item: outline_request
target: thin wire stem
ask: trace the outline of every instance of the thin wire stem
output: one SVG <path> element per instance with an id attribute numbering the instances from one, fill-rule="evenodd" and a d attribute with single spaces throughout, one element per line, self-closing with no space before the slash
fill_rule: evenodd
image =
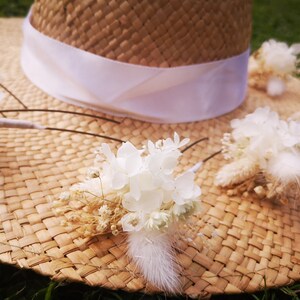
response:
<path id="1" fill-rule="evenodd" d="M 195 145 L 203 141 L 208 140 L 210 139 L 207 137 L 203 137 L 205 138 L 202 138 L 198 140 L 197 140 L 191 144 L 189 145 L 181 151 L 183 153 Z"/>
<path id="2" fill-rule="evenodd" d="M 121 143 L 126 142 L 122 140 L 117 138 L 110 137 L 105 135 L 101 135 L 93 133 L 80 131 L 67 129 L 59 128 L 47 127 L 44 129 L 54 131 L 67 132 L 79 134 L 82 134 L 96 137 L 100 137 L 102 138 L 111 140 L 116 141 Z"/>
<path id="3" fill-rule="evenodd" d="M 90 114 L 75 112 L 62 110 L 46 109 L 8 109 L 4 110 L 0 110 L 1 113 L 10 112 L 43 112 L 62 113 L 67 114 L 78 115 L 83 116 L 90 117 L 107 121 L 112 122 L 118 124 L 122 123 L 120 122 L 109 118 L 98 116 L 97 116 Z"/>
<path id="4" fill-rule="evenodd" d="M 0 87 L 1 87 L 10 95 L 16 100 L 26 109 L 28 109 L 28 107 L 15 95 L 7 88 L 2 84 L 0 82 Z"/>
<path id="5" fill-rule="evenodd" d="M 202 161 L 204 163 L 208 161 L 209 160 L 222 152 L 222 150 L 220 150 L 212 154 L 206 158 Z"/>

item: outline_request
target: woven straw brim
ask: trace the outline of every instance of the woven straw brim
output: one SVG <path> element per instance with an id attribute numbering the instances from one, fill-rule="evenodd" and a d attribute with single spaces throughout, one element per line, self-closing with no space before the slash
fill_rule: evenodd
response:
<path id="1" fill-rule="evenodd" d="M 35 0 L 31 18 L 33 26 L 41 32 L 53 38 L 86 51 L 119 61 L 150 66 L 170 67 L 193 64 L 223 59 L 242 53 L 249 47 L 251 32 L 251 6 L 252 0 L 164 0 L 108 0 L 102 1 L 84 0 Z"/>
<path id="2" fill-rule="evenodd" d="M 147 283 L 126 254 L 126 234 L 116 236 L 108 235 L 99 236 L 87 241 L 74 230 L 69 231 L 60 225 L 64 217 L 55 217 L 51 209 L 51 202 L 64 190 L 83 179 L 86 169 L 93 164 L 94 150 L 101 142 L 109 142 L 114 149 L 121 144 L 101 138 L 73 133 L 44 130 L 0 129 L 0 219 L 0 261 L 23 268 L 31 269 L 60 281 L 65 279 L 108 288 L 152 293 L 158 290 Z M 182 267 L 181 280 L 184 295 L 196 297 L 203 295 L 225 293 L 252 292 L 264 288 L 285 285 L 300 279 L 300 202 L 282 205 L 250 196 L 244 198 L 227 196 L 226 190 L 213 185 L 215 173 L 225 162 L 219 154 L 206 162 L 195 178 L 202 189 L 202 211 L 199 217 L 191 219 L 193 230 L 182 227 L 176 243 L 178 264 Z M 45 94 L 26 79 L 19 66 L 20 45 L 21 41 L 21 19 L 0 20 L 0 69 L 4 84 L 31 109 L 57 109 L 83 113 L 93 113 L 94 117 L 58 113 L 28 112 L 5 113 L 6 117 L 29 120 L 50 127 L 62 128 L 102 134 L 128 141 L 139 147 L 148 139 L 155 140 L 172 136 L 175 130 L 182 136 L 190 137 L 192 142 L 204 137 L 209 137 L 208 141 L 202 142 L 188 149 L 182 157 L 179 171 L 185 170 L 220 149 L 220 137 L 229 130 L 230 119 L 241 118 L 258 107 L 268 105 L 285 119 L 300 109 L 300 83 L 296 79 L 291 81 L 283 98 L 271 100 L 264 93 L 250 89 L 246 102 L 232 113 L 207 121 L 174 125 L 159 125 L 127 119 L 114 118 L 121 124 L 94 118 L 104 115 L 63 103 Z M 22 105 L 5 92 L 5 98 L 0 104 L 1 109 L 23 109 Z"/>

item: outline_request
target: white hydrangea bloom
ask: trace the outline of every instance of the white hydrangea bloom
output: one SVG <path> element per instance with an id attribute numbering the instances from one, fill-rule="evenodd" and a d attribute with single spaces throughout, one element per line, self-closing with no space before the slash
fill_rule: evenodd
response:
<path id="1" fill-rule="evenodd" d="M 111 150 L 108 144 L 104 144 L 96 150 L 96 167 L 90 169 L 87 180 L 73 187 L 72 190 L 87 192 L 103 198 L 107 194 L 115 194 L 121 202 L 120 204 L 127 212 L 121 219 L 121 223 L 124 231 L 155 230 L 164 230 L 172 223 L 196 211 L 197 205 L 202 190 L 194 182 L 194 172 L 188 171 L 175 177 L 174 172 L 179 163 L 179 159 L 182 154 L 179 149 L 188 143 L 190 139 L 183 139 L 182 142 L 176 132 L 173 139 L 169 138 L 164 140 L 160 140 L 155 143 L 148 141 L 146 145 L 141 149 L 137 149 L 134 145 L 129 142 L 123 143 L 115 155 Z M 110 215 L 113 211 L 108 211 L 108 207 L 104 204 L 98 211 L 99 215 Z"/>
<path id="2" fill-rule="evenodd" d="M 194 199 L 198 198 L 201 194 L 201 190 L 200 187 L 195 185 L 194 183 L 194 179 L 195 175 L 193 172 L 187 172 L 175 178 L 175 184 L 174 191 L 172 195 L 172 197 L 177 205 L 182 205 L 184 204 L 193 202 L 193 198 Z"/>
<path id="3" fill-rule="evenodd" d="M 293 153 L 298 157 L 300 156 L 300 123 L 291 120 L 287 121 L 280 120 L 278 114 L 272 111 L 267 107 L 259 108 L 254 112 L 245 116 L 243 119 L 237 119 L 230 122 L 233 129 L 231 134 L 225 134 L 222 141 L 223 147 L 224 157 L 233 161 L 225 166 L 218 172 L 216 179 L 216 184 L 222 186 L 230 185 L 242 182 L 256 173 L 262 171 L 269 174 L 271 170 L 280 170 L 278 166 L 282 163 L 282 159 L 278 162 L 275 158 L 280 157 L 282 153 Z M 270 173 L 275 177 L 276 171 Z M 287 154 L 283 157 L 289 157 Z M 276 164 L 275 168 L 272 164 Z M 297 161 L 295 157 L 293 160 Z"/>
<path id="4" fill-rule="evenodd" d="M 296 70 L 296 64 L 297 58 L 294 52 L 292 47 L 289 47 L 285 42 L 279 42 L 275 40 L 271 39 L 271 40 L 264 42 L 261 47 L 261 54 L 263 58 L 264 62 L 266 68 L 278 73 L 282 73 L 289 74 Z"/>
<path id="5" fill-rule="evenodd" d="M 294 75 L 297 71 L 297 62 L 298 64 L 297 56 L 300 52 L 300 48 L 299 44 L 295 44 L 290 47 L 285 43 L 276 41 L 272 39 L 271 40 L 264 42 L 260 48 L 250 57 L 248 65 L 249 79 L 249 83 L 250 85 L 260 89 L 265 89 L 268 94 L 273 97 L 282 95 L 286 89 L 286 83 L 289 78 L 289 75 Z"/>

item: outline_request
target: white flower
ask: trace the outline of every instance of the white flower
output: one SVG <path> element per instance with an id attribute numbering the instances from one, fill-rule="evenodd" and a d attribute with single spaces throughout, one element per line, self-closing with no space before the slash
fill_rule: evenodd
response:
<path id="1" fill-rule="evenodd" d="M 96 167 L 89 170 L 87 180 L 72 187 L 71 190 L 80 191 L 88 193 L 103 200 L 106 194 L 115 195 L 117 200 L 121 201 L 124 214 L 120 221 L 124 231 L 155 230 L 163 230 L 169 226 L 172 222 L 179 220 L 176 214 L 180 210 L 182 215 L 194 211 L 195 204 L 201 193 L 201 189 L 194 182 L 194 172 L 189 171 L 175 177 L 174 172 L 179 162 L 179 158 L 182 154 L 179 149 L 188 143 L 190 139 L 183 139 L 182 142 L 176 132 L 173 139 L 160 140 L 155 143 L 148 141 L 147 145 L 141 149 L 137 149 L 134 145 L 129 142 L 123 143 L 114 155 L 108 144 L 104 144 L 96 150 L 97 158 L 95 162 Z M 113 211 L 109 206 L 110 205 L 103 205 L 99 208 L 98 213 L 101 217 L 109 219 L 113 216 Z M 175 210 L 173 208 L 175 204 L 178 206 Z"/>
<path id="2" fill-rule="evenodd" d="M 280 123 L 278 114 L 272 111 L 267 107 L 259 108 L 253 113 L 246 115 L 244 119 L 237 119 L 232 121 L 231 125 L 233 129 L 231 136 L 233 144 L 230 148 L 227 144 L 223 144 L 230 156 L 234 157 L 236 154 L 240 159 L 245 155 L 255 160 L 259 160 L 264 164 L 264 160 L 268 159 L 270 155 L 277 153 L 280 146 L 280 140 L 275 138 L 278 134 L 278 127 Z M 235 152 L 232 152 L 233 148 Z"/>
<path id="3" fill-rule="evenodd" d="M 193 200 L 201 195 L 201 190 L 198 185 L 197 187 L 194 183 L 194 179 L 195 175 L 193 172 L 187 172 L 175 178 L 175 188 L 172 197 L 174 200 L 176 204 L 180 205 L 193 201 Z"/>
<path id="4" fill-rule="evenodd" d="M 290 47 L 285 43 L 276 41 L 271 39 L 271 40 L 264 42 L 261 47 L 250 57 L 248 66 L 249 78 L 249 84 L 257 88 L 262 89 L 260 88 L 266 89 L 267 94 L 273 97 L 283 94 L 286 88 L 286 82 L 289 78 L 289 75 L 292 75 L 297 72 L 297 56 L 300 52 L 300 45 L 293 45 Z"/>
<path id="5" fill-rule="evenodd" d="M 126 231 L 130 232 L 131 231 L 140 231 L 143 227 L 145 223 L 144 221 L 144 217 L 141 215 L 136 214 L 138 213 L 127 213 L 122 217 L 121 222 L 123 230 Z"/>
<path id="6" fill-rule="evenodd" d="M 173 151 L 178 149 L 189 143 L 190 139 L 188 138 L 186 138 L 181 141 L 179 136 L 175 131 L 174 136 L 174 140 L 170 139 L 172 138 L 168 138 L 165 140 L 163 140 L 162 145 L 162 150 L 167 151 Z"/>
<path id="7" fill-rule="evenodd" d="M 223 145 L 223 150 L 225 158 L 234 160 L 221 168 L 216 177 L 215 181 L 217 185 L 225 186 L 239 183 L 261 171 L 267 174 L 270 174 L 282 181 L 295 176 L 298 171 L 287 171 L 292 164 L 288 164 L 280 176 L 280 165 L 284 166 L 282 157 L 286 157 L 288 161 L 298 162 L 297 157 L 300 158 L 300 123 L 293 121 L 286 121 L 280 120 L 278 114 L 267 108 L 258 108 L 254 113 L 246 115 L 244 119 L 234 120 L 231 123 L 233 130 L 231 134 L 225 134 L 222 141 Z M 285 153 L 293 153 L 293 156 Z"/>
<path id="8" fill-rule="evenodd" d="M 278 130 L 278 135 L 279 135 L 282 142 L 283 146 L 289 148 L 289 147 L 293 147 L 300 146 L 300 123 L 292 120 L 288 121 L 290 122 L 286 122 L 284 121 L 280 122 Z"/>
<path id="9" fill-rule="evenodd" d="M 68 192 L 62 192 L 59 197 L 60 200 L 64 201 L 68 201 L 70 198 L 70 193 Z"/>
<path id="10" fill-rule="evenodd" d="M 155 211 L 151 213 L 150 212 L 148 219 L 145 223 L 145 228 L 147 229 L 156 230 L 154 229 L 159 230 L 163 228 L 168 226 L 168 223 L 171 217 L 172 216 L 168 213 L 160 211 Z"/>
<path id="11" fill-rule="evenodd" d="M 123 207 L 127 209 L 128 211 L 133 212 L 140 212 L 149 213 L 152 211 L 159 209 L 162 203 L 163 199 L 163 192 L 160 190 L 154 190 L 150 191 L 143 191 L 140 197 L 137 201 L 135 198 L 131 197 L 130 193 L 124 195 L 124 197 L 122 203 Z"/>
<path id="12" fill-rule="evenodd" d="M 105 216 L 103 217 L 108 216 L 112 213 L 110 212 L 112 212 L 109 207 L 105 204 L 106 205 L 101 206 L 98 211 L 98 214 L 101 216 Z"/>
<path id="13" fill-rule="evenodd" d="M 92 167 L 88 169 L 87 172 L 87 178 L 94 178 L 99 177 L 99 169 L 95 167 Z"/>
<path id="14" fill-rule="evenodd" d="M 276 72 L 281 73 L 285 73 L 290 74 L 296 70 L 296 62 L 297 58 L 294 53 L 293 48 L 289 48 L 287 44 L 282 42 L 278 42 L 272 39 L 271 40 L 264 42 L 261 47 L 261 55 L 264 61 L 265 67 Z"/>
<path id="15" fill-rule="evenodd" d="M 194 213 L 198 213 L 196 212 L 200 211 L 200 203 L 198 199 L 197 200 L 190 202 L 185 203 L 181 205 L 175 204 L 174 205 L 172 209 L 172 212 L 174 216 L 178 218 L 183 217 L 185 218 L 186 217 Z"/>
<path id="16" fill-rule="evenodd" d="M 98 219 L 98 224 L 97 229 L 100 231 L 106 230 L 107 227 L 109 223 L 109 219 L 101 218 Z"/>
<path id="17" fill-rule="evenodd" d="M 110 185 L 111 189 L 115 190 L 119 190 L 124 188 L 129 182 L 129 178 L 137 174 L 142 166 L 142 160 L 141 155 L 142 151 L 137 150 L 130 142 L 126 142 L 118 149 L 117 156 L 114 155 L 111 150 L 107 144 L 102 144 L 102 152 L 107 160 L 103 165 L 103 177 Z"/>

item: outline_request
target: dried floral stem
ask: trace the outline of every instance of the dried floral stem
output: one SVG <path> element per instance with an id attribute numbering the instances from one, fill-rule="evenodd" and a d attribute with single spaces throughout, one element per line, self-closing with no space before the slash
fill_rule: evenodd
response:
<path id="1" fill-rule="evenodd" d="M 10 95 L 16 100 L 17 100 L 17 102 L 21 104 L 25 109 L 28 109 L 28 107 L 14 94 L 7 88 L 2 84 L 0 82 L 0 87 L 1 87 Z"/>
<path id="2" fill-rule="evenodd" d="M 207 162 L 207 161 L 221 153 L 222 153 L 222 150 L 220 150 L 216 152 L 207 157 L 208 158 L 203 159 L 202 163 L 203 161 L 203 163 Z"/>
<path id="3" fill-rule="evenodd" d="M 11 112 L 43 112 L 60 113 L 69 114 L 82 116 L 96 118 L 94 119 L 99 119 L 111 122 L 118 124 L 122 123 L 121 122 L 108 118 L 100 116 L 95 116 L 95 115 L 77 112 L 70 111 L 64 110 L 45 109 L 30 109 L 26 108 L 28 109 L 12 109 L 0 110 L 0 113 Z"/>
<path id="4" fill-rule="evenodd" d="M 122 143 L 126 142 L 122 140 L 117 138 L 110 137 L 105 135 L 101 135 L 93 133 L 81 131 L 67 129 L 59 128 L 47 127 L 44 129 L 48 130 L 64 132 L 69 132 L 71 133 L 82 134 L 96 137 L 100 137 L 102 138 L 111 140 L 116 141 Z"/>
<path id="5" fill-rule="evenodd" d="M 197 140 L 191 144 L 189 145 L 181 151 L 183 153 L 188 150 L 195 145 L 203 141 L 208 140 L 210 139 L 207 137 L 203 137 L 205 138 L 200 138 L 202 139 Z"/>

